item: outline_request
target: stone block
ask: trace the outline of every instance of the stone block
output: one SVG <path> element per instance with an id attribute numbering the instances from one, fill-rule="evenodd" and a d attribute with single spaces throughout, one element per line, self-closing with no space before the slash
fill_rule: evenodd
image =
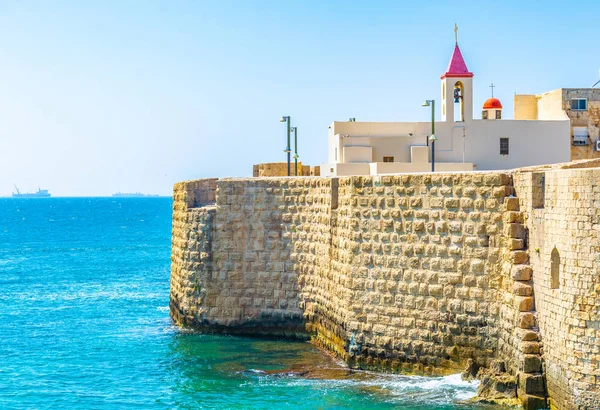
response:
<path id="1" fill-rule="evenodd" d="M 541 396 L 533 395 L 523 394 L 518 396 L 520 400 L 524 410 L 541 410 L 547 408 L 547 402 L 545 397 Z"/>
<path id="2" fill-rule="evenodd" d="M 536 318 L 534 314 L 530 312 L 523 312 L 525 313 L 520 313 L 519 318 L 519 327 L 522 329 L 531 329 L 535 327 L 537 323 Z"/>
<path id="3" fill-rule="evenodd" d="M 520 223 L 511 223 L 507 225 L 508 230 L 507 235 L 508 237 L 520 239 L 524 238 L 524 228 L 522 224 Z"/>
<path id="4" fill-rule="evenodd" d="M 523 239 L 519 239 L 511 238 L 509 243 L 510 245 L 509 246 L 510 250 L 520 250 L 524 249 L 524 241 Z"/>
<path id="5" fill-rule="evenodd" d="M 506 187 L 496 187 L 492 188 L 492 192 L 491 195 L 496 198 L 499 198 L 504 197 L 509 194 L 507 191 Z"/>
<path id="6" fill-rule="evenodd" d="M 523 282 L 516 281 L 514 282 L 513 283 L 513 293 L 518 296 L 531 296 L 533 293 L 533 288 L 531 284 Z"/>
<path id="7" fill-rule="evenodd" d="M 520 210 L 519 199 L 515 197 L 507 197 L 509 198 L 505 198 L 505 203 L 507 212 L 508 211 L 518 211 Z"/>
<path id="8" fill-rule="evenodd" d="M 412 198 L 410 202 L 411 207 L 416 207 L 414 208 L 422 207 L 423 203 L 423 202 L 422 198 Z"/>
<path id="9" fill-rule="evenodd" d="M 523 264 L 528 262 L 529 260 L 529 254 L 525 251 L 520 250 L 518 251 L 511 251 L 510 254 L 509 258 L 510 262 L 516 265 L 519 264 Z"/>
<path id="10" fill-rule="evenodd" d="M 524 297 L 516 296 L 514 300 L 515 300 L 515 307 L 521 312 L 528 312 L 533 310 L 535 306 L 535 302 L 533 297 Z"/>
<path id="11" fill-rule="evenodd" d="M 460 207 L 464 209 L 468 209 L 473 208 L 473 199 L 469 198 L 461 198 L 460 201 Z"/>
<path id="12" fill-rule="evenodd" d="M 522 212 L 508 211 L 503 214 L 503 216 L 504 222 L 509 223 L 523 223 L 523 214 Z"/>
<path id="13" fill-rule="evenodd" d="M 545 392 L 545 382 L 543 374 L 536 374 L 520 373 L 518 376 L 518 388 L 519 392 L 523 392 L 530 395 L 543 395 Z"/>
<path id="14" fill-rule="evenodd" d="M 540 347 L 538 342 L 521 342 L 521 352 L 527 354 L 539 354 L 540 350 Z"/>
<path id="15" fill-rule="evenodd" d="M 514 280 L 521 281 L 527 281 L 531 280 L 532 274 L 532 270 L 531 266 L 527 265 L 517 265 L 512 267 L 512 277 Z"/>
<path id="16" fill-rule="evenodd" d="M 445 198 L 444 204 L 445 208 L 451 209 L 458 208 L 460 203 L 458 198 L 448 198 L 446 200 Z"/>
<path id="17" fill-rule="evenodd" d="M 533 355 L 527 354 L 529 355 L 524 355 L 520 366 L 521 370 L 525 373 L 540 373 L 542 368 L 541 356 L 537 355 Z"/>

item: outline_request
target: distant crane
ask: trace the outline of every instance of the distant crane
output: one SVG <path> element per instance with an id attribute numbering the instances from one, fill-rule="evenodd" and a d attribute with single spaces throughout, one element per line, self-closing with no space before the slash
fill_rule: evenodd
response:
<path id="1" fill-rule="evenodd" d="M 14 185 L 17 195 L 20 195 L 20 192 L 17 186 L 16 185 L 15 183 Z"/>

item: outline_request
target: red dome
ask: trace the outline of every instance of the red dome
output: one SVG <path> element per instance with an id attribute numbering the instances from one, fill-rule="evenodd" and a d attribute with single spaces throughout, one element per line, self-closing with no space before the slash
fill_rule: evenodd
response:
<path id="1" fill-rule="evenodd" d="M 486 100 L 483 106 L 483 109 L 502 109 L 502 105 L 500 101 L 496 98 L 488 98 L 490 99 Z"/>

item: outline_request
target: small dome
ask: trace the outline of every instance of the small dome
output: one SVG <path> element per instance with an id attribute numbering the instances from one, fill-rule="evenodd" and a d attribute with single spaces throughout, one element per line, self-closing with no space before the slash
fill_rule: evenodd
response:
<path id="1" fill-rule="evenodd" d="M 483 109 L 502 109 L 502 105 L 500 101 L 496 98 L 490 98 L 486 100 L 483 106 Z"/>

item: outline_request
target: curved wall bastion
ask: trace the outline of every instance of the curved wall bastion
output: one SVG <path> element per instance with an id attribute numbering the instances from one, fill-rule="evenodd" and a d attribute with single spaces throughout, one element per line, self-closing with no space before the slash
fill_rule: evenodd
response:
<path id="1" fill-rule="evenodd" d="M 480 378 L 480 398 L 520 402 L 525 408 L 600 409 L 600 161 L 594 160 L 508 171 L 406 174 L 338 177 L 290 177 L 206 179 L 177 183 L 174 188 L 170 313 L 176 324 L 208 332 L 309 338 L 355 368 L 429 375 L 463 372 L 463 376 Z"/>

